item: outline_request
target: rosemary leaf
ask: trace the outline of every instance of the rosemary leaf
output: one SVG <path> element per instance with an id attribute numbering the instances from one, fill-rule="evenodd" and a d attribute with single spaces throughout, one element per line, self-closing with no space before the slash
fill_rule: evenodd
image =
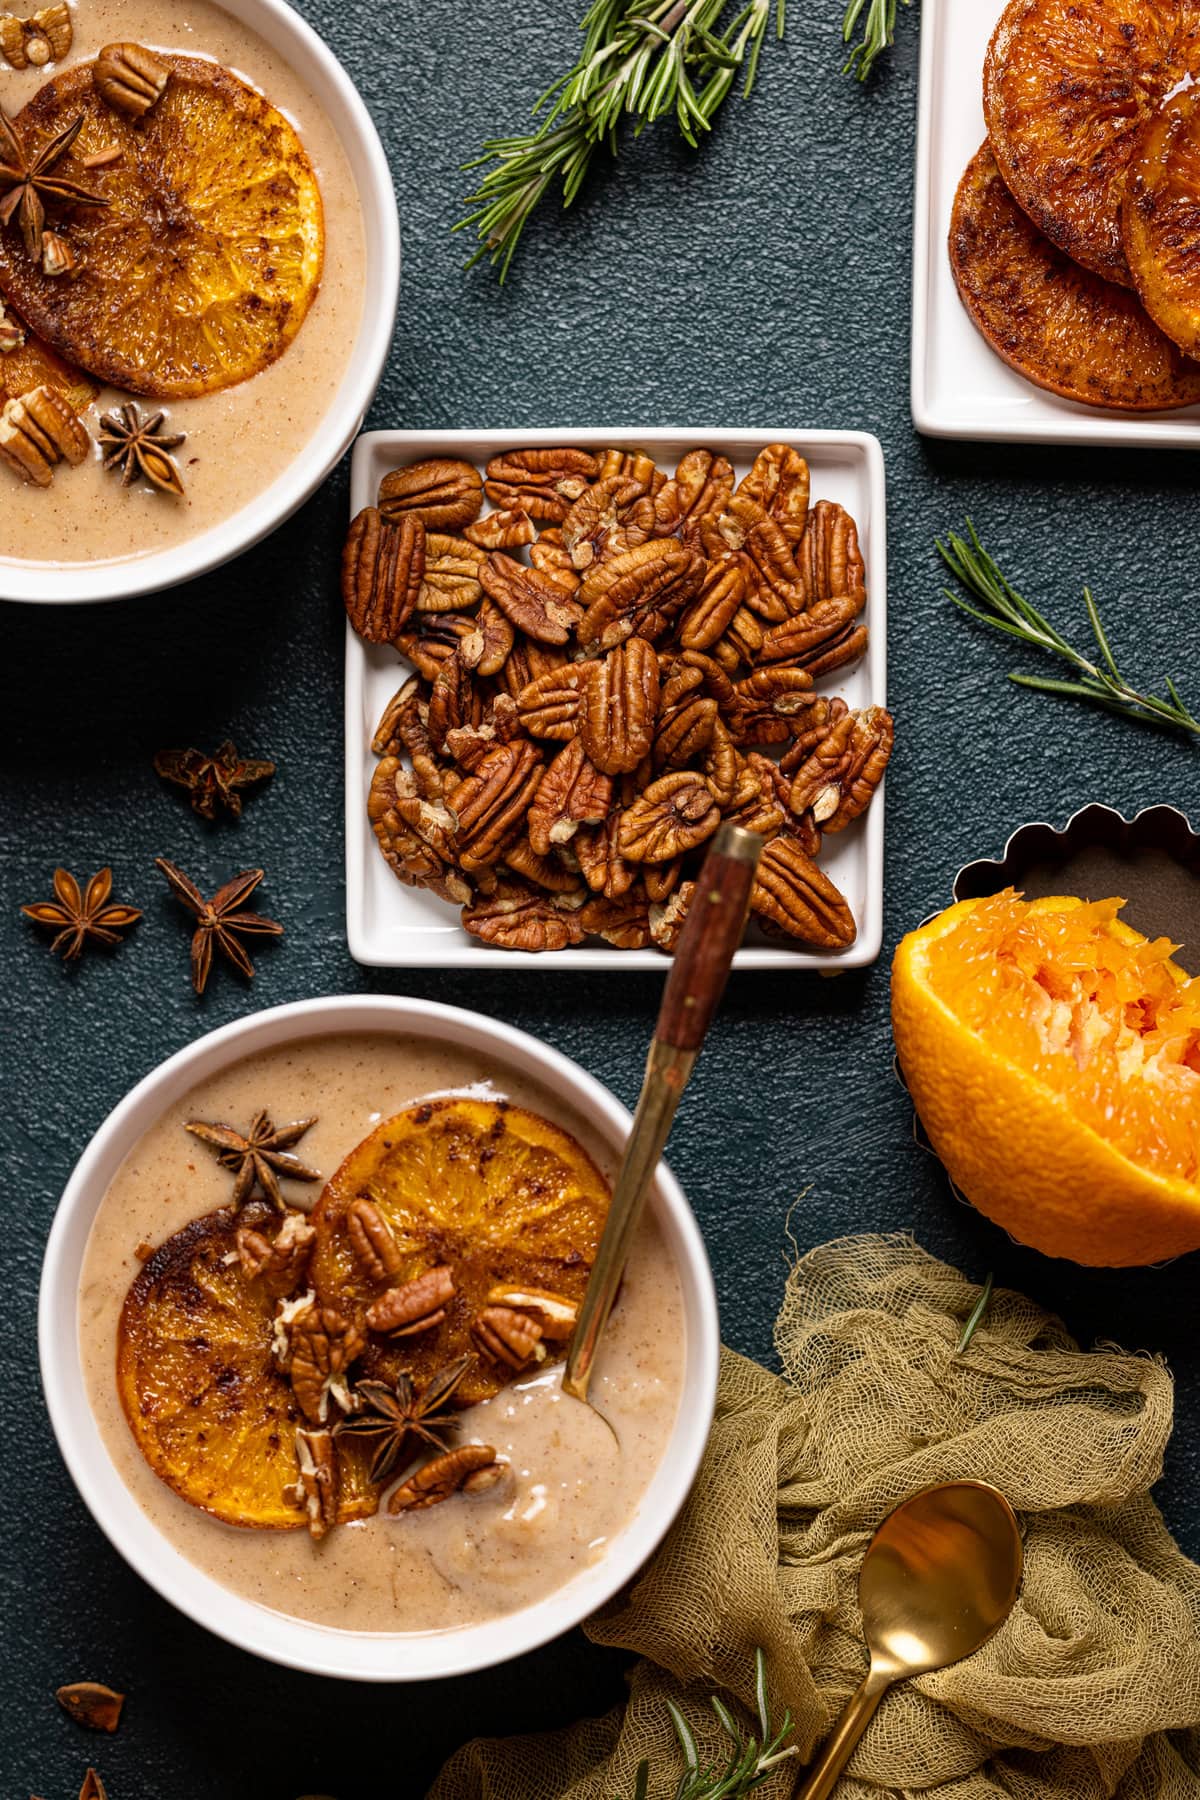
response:
<path id="1" fill-rule="evenodd" d="M 897 0 L 849 0 L 843 19 L 843 42 L 849 44 L 865 8 L 866 16 L 861 37 L 849 54 L 843 72 L 854 72 L 861 83 L 870 77 L 881 54 L 893 45 L 897 15 Z M 904 0 L 906 6 L 912 0 Z"/>
<path id="2" fill-rule="evenodd" d="M 1014 587 L 982 544 L 971 520 L 967 519 L 967 537 L 951 532 L 945 543 L 936 539 L 936 546 L 945 565 L 976 605 L 948 587 L 942 592 L 961 611 L 981 623 L 1067 663 L 1082 679 L 1070 680 L 1022 672 L 1010 674 L 1009 679 L 1019 686 L 1056 696 L 1083 700 L 1125 718 L 1200 738 L 1200 721 L 1183 701 L 1175 681 L 1165 677 L 1166 698 L 1135 688 L 1121 673 L 1092 592 L 1085 586 L 1083 596 L 1089 624 L 1101 657 L 1099 664 L 1069 643 L 1041 612 Z"/>
<path id="3" fill-rule="evenodd" d="M 694 1732 L 678 1706 L 670 1699 L 666 1702 L 686 1768 L 675 1791 L 676 1800 L 744 1800 L 758 1788 L 774 1767 L 798 1755 L 797 1747 L 786 1743 L 794 1722 L 786 1711 L 777 1729 L 773 1728 L 767 1686 L 765 1656 L 761 1649 L 756 1653 L 755 1688 L 761 1738 L 745 1736 L 733 1715 L 718 1697 L 712 1696 L 711 1705 L 731 1748 L 728 1760 L 720 1767 L 703 1764 Z M 647 1800 L 651 1770 L 648 1760 L 638 1766 L 632 1800 Z"/>

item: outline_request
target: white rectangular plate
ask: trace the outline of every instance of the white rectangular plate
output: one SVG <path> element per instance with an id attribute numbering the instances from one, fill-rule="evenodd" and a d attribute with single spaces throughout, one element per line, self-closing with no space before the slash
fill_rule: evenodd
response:
<path id="1" fill-rule="evenodd" d="M 1028 383 L 990 349 L 961 306 L 951 272 L 947 244 L 953 200 L 963 171 L 986 136 L 981 99 L 983 57 L 1006 0 L 922 0 L 921 58 L 915 198 L 911 402 L 914 425 L 928 435 L 959 439 L 1188 448 L 1200 447 L 1200 408 L 1138 416 L 1086 407 L 1057 397 Z"/>
<path id="2" fill-rule="evenodd" d="M 375 502 L 380 480 L 388 471 L 426 456 L 458 456 L 481 466 L 502 450 L 568 444 L 586 448 L 643 449 L 670 472 L 686 449 L 702 445 L 727 455 L 741 477 L 760 448 L 771 442 L 790 442 L 810 463 L 812 498 L 839 501 L 857 521 L 866 569 L 869 653 L 855 669 L 840 671 L 822 687 L 843 694 L 852 708 L 886 704 L 886 532 L 883 454 L 877 439 L 865 433 L 781 430 L 736 433 L 698 429 L 450 432 L 374 432 L 360 437 L 353 454 L 351 496 L 353 514 Z M 388 702 L 409 673 L 409 665 L 387 646 L 368 645 L 347 627 L 345 674 L 347 925 L 350 953 L 363 964 L 386 967 L 664 969 L 666 959 L 656 950 L 622 951 L 601 942 L 544 955 L 502 951 L 483 944 L 462 929 L 456 908 L 430 893 L 405 886 L 390 872 L 366 819 L 366 799 L 376 760 L 369 745 Z M 817 969 L 828 973 L 875 962 L 882 944 L 883 798 L 879 793 L 866 816 L 827 842 L 821 864 L 845 894 L 859 927 L 857 941 L 844 953 L 824 954 L 755 935 L 737 953 L 734 968 Z"/>

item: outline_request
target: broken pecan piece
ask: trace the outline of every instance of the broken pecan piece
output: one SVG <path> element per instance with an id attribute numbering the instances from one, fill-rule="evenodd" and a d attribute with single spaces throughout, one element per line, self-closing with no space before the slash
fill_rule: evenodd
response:
<path id="1" fill-rule="evenodd" d="M 621 814 L 614 810 L 602 824 L 582 827 L 571 841 L 571 846 L 589 889 L 611 900 L 619 900 L 628 892 L 637 878 L 635 869 L 624 860 L 619 851 L 618 842 Z"/>
<path id="2" fill-rule="evenodd" d="M 357 1327 L 332 1308 L 320 1307 L 315 1302 L 295 1315 L 290 1324 L 290 1357 L 289 1372 L 296 1399 L 307 1420 L 324 1425 L 328 1417 L 330 1398 L 346 1413 L 353 1408 L 347 1379 L 349 1368 L 365 1349 L 365 1339 Z"/>
<path id="3" fill-rule="evenodd" d="M 797 771 L 790 793 L 791 808 L 795 813 L 811 812 L 814 822 L 832 834 L 842 830 L 867 809 L 890 759 L 894 735 L 892 716 L 883 708 L 873 706 L 860 713 L 847 712 L 835 724 Z"/>
<path id="4" fill-rule="evenodd" d="M 640 492 L 656 496 L 667 479 L 647 453 L 640 451 L 630 452 L 612 448 L 602 452 L 597 469 L 597 480 L 619 480 L 636 485 Z"/>
<path id="5" fill-rule="evenodd" d="M 27 482 L 42 487 L 50 487 L 58 463 L 64 459 L 72 466 L 79 466 L 86 458 L 91 441 L 88 432 L 63 394 L 44 384 L 19 397 L 10 398 L 0 413 L 0 462 L 5 463 Z"/>
<path id="6" fill-rule="evenodd" d="M 649 921 L 649 904 L 644 891 L 632 890 L 623 898 L 615 901 L 601 895 L 589 900 L 581 910 L 580 919 L 586 931 L 623 950 L 647 948 L 653 942 Z"/>
<path id="7" fill-rule="evenodd" d="M 455 1292 L 452 1268 L 446 1265 L 438 1265 L 400 1286 L 391 1288 L 368 1308 L 365 1318 L 369 1327 L 380 1334 L 400 1338 L 417 1335 L 442 1323 Z"/>
<path id="8" fill-rule="evenodd" d="M 569 843 L 581 824 L 599 824 L 607 818 L 612 802 L 612 779 L 594 766 L 584 750 L 582 737 L 576 735 L 555 757 L 542 776 L 528 814 L 528 831 L 530 846 L 540 855 L 548 855 L 554 847 Z"/>
<path id="9" fill-rule="evenodd" d="M 394 1514 L 405 1511 L 425 1509 L 448 1499 L 461 1488 L 477 1492 L 500 1477 L 504 1465 L 498 1462 L 494 1447 L 469 1443 L 450 1450 L 428 1462 L 393 1492 L 388 1501 L 388 1512 Z M 485 1475 L 492 1477 L 486 1483 L 478 1479 Z"/>
<path id="10" fill-rule="evenodd" d="M 332 1431 L 311 1429 L 297 1428 L 295 1443 L 298 1468 L 298 1481 L 288 1492 L 295 1504 L 305 1512 L 309 1530 L 314 1540 L 321 1541 L 337 1522 L 339 1489 L 337 1451 Z"/>
<path id="11" fill-rule="evenodd" d="M 352 524 L 344 547 L 341 569 L 342 597 L 352 628 L 368 642 L 391 643 L 402 630 L 416 606 L 424 572 L 426 548 L 425 528 L 418 519 L 404 518 L 397 524 L 388 523 L 375 507 L 362 510 Z"/>
<path id="12" fill-rule="evenodd" d="M 793 937 L 819 948 L 842 949 L 853 943 L 858 932 L 846 898 L 793 837 L 781 834 L 768 844 L 762 855 L 751 896 L 751 911 Z"/>
<path id="13" fill-rule="evenodd" d="M 473 1319 L 470 1329 L 472 1335 L 486 1355 L 515 1371 L 546 1359 L 546 1351 L 542 1341 L 544 1333 L 541 1322 L 530 1314 L 505 1305 L 489 1305 Z"/>
<path id="14" fill-rule="evenodd" d="M 583 613 L 580 604 L 560 580 L 535 568 L 529 568 L 502 552 L 492 552 L 481 565 L 480 580 L 487 593 L 513 624 L 537 642 L 555 645 L 566 644 Z"/>
<path id="15" fill-rule="evenodd" d="M 463 911 L 462 922 L 465 929 L 485 943 L 507 950 L 533 952 L 561 950 L 581 943 L 585 935 L 577 907 L 561 904 L 562 898 L 539 892 L 521 880 L 501 878 L 493 894 L 481 898 Z"/>
<path id="16" fill-rule="evenodd" d="M 468 616 L 453 614 L 414 614 L 408 622 L 408 627 L 394 638 L 394 645 L 416 668 L 425 680 L 432 683 L 444 661 L 458 649 L 462 643 L 480 634 L 479 621 Z"/>
<path id="17" fill-rule="evenodd" d="M 512 452 L 493 458 L 487 466 L 484 490 L 494 506 L 504 509 L 524 510 L 536 521 L 561 522 L 574 502 L 598 473 L 597 459 L 589 453 L 570 448 L 537 448 Z"/>
<path id="18" fill-rule="evenodd" d="M 649 910 L 649 927 L 652 940 L 658 948 L 672 955 L 677 946 L 695 889 L 695 883 L 690 881 L 683 884 L 663 902 L 652 904 Z"/>
<path id="19" fill-rule="evenodd" d="M 265 1291 L 273 1298 L 280 1299 L 295 1293 L 304 1284 L 317 1236 L 316 1230 L 302 1213 L 289 1210 L 273 1240 L 252 1227 L 240 1226 L 236 1234 L 237 1253 L 242 1268 L 251 1280 L 261 1280 Z"/>
<path id="20" fill-rule="evenodd" d="M 417 517 L 429 531 L 454 532 L 474 523 L 482 510 L 483 482 L 472 463 L 458 458 L 429 458 L 387 474 L 380 484 L 378 505 L 385 518 L 396 520 L 406 514 Z"/>
<path id="21" fill-rule="evenodd" d="M 643 637 L 631 637 L 611 650 L 604 658 L 581 665 L 587 675 L 582 697 L 581 735 L 585 750 L 596 767 L 609 775 L 634 771 L 654 744 L 660 689 L 658 658 L 650 643 Z"/>
<path id="22" fill-rule="evenodd" d="M 424 568 L 415 610 L 425 613 L 470 611 L 479 604 L 483 592 L 479 576 L 485 553 L 463 537 L 444 532 L 426 531 Z"/>
<path id="23" fill-rule="evenodd" d="M 477 727 L 482 724 L 485 708 L 484 698 L 475 682 L 471 656 L 480 646 L 471 639 L 464 639 L 457 648 L 441 665 L 432 686 L 427 712 L 426 726 L 431 746 L 439 753 L 445 750 L 447 736 L 450 731 L 465 727 Z"/>
<path id="24" fill-rule="evenodd" d="M 695 449 L 686 453 L 679 462 L 674 477 L 666 481 L 655 499 L 655 528 L 658 535 L 675 535 L 688 520 L 724 511 L 733 493 L 733 469 L 729 460 L 704 449 Z"/>
<path id="25" fill-rule="evenodd" d="M 780 527 L 794 550 L 804 536 L 807 521 L 810 489 L 810 472 L 806 459 L 790 445 L 773 444 L 764 448 L 757 456 L 749 472 L 738 487 L 738 493 L 755 501 Z"/>
<path id="26" fill-rule="evenodd" d="M 417 676 L 412 676 L 401 688 L 389 703 L 378 725 L 372 744 L 373 753 L 381 757 L 397 757 L 401 749 L 406 750 L 411 760 L 414 778 L 423 799 L 440 802 L 444 795 L 444 771 L 434 754 L 428 731 L 428 693 Z"/>
<path id="27" fill-rule="evenodd" d="M 516 1288 L 497 1286 L 490 1290 L 487 1297 L 489 1305 L 511 1308 L 532 1315 L 540 1325 L 545 1338 L 554 1341 L 565 1341 L 571 1337 L 578 1319 L 578 1308 L 576 1303 L 553 1291 L 537 1288 Z"/>
<path id="28" fill-rule="evenodd" d="M 498 861 L 506 848 L 521 834 L 527 813 L 542 778 L 542 757 L 537 748 L 527 740 L 521 739 L 497 746 L 481 758 L 474 771 L 453 792 L 453 805 L 458 821 L 459 864 L 464 871 L 471 874 Z"/>
<path id="29" fill-rule="evenodd" d="M 360 1196 L 351 1203 L 346 1216 L 346 1228 L 352 1251 L 367 1280 L 378 1283 L 394 1279 L 402 1265 L 402 1259 L 391 1227 L 372 1201 Z"/>
<path id="30" fill-rule="evenodd" d="M 653 642 L 663 636 L 678 614 L 698 591 L 706 568 L 705 558 L 673 539 L 653 538 L 588 570 L 580 590 L 580 601 L 586 610 L 577 627 L 578 642 L 586 649 L 608 650 L 635 634 Z"/>
<path id="31" fill-rule="evenodd" d="M 496 509 L 479 519 L 465 530 L 463 535 L 471 542 L 485 550 L 510 550 L 534 543 L 537 536 L 536 526 L 529 513 L 522 509 Z"/>
<path id="32" fill-rule="evenodd" d="M 585 570 L 596 562 L 623 552 L 645 541 L 650 536 L 655 516 L 655 504 L 641 483 L 616 476 L 598 480 L 573 503 L 562 525 L 562 542 L 574 570 Z"/>
<path id="33" fill-rule="evenodd" d="M 651 783 L 622 815 L 618 839 L 620 854 L 631 862 L 665 862 L 698 846 L 716 833 L 721 816 L 706 781 L 698 773 L 683 771 L 666 775 Z"/>

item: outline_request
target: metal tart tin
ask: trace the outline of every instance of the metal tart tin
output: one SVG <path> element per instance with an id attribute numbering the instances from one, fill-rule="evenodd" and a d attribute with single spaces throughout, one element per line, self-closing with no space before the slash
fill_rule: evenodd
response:
<path id="1" fill-rule="evenodd" d="M 1077 811 L 1061 829 L 1043 821 L 1024 824 L 1010 836 L 999 859 L 974 860 L 959 871 L 953 886 L 954 901 L 987 896 L 1012 886 L 1030 898 L 1066 894 L 1092 901 L 1120 896 L 1128 902 L 1121 917 L 1148 937 L 1166 936 L 1183 948 L 1177 959 L 1191 974 L 1200 974 L 1200 838 L 1183 812 L 1167 803 L 1148 807 L 1129 819 L 1107 805 L 1096 803 Z"/>

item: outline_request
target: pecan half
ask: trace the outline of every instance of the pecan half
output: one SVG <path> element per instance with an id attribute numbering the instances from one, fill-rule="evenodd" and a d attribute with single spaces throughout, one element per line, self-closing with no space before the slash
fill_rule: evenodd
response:
<path id="1" fill-rule="evenodd" d="M 328 1418 L 330 1398 L 345 1412 L 351 1411 L 352 1404 L 348 1382 L 348 1370 L 365 1348 L 365 1339 L 357 1327 L 332 1308 L 323 1308 L 313 1303 L 292 1320 L 289 1372 L 294 1393 L 301 1410 L 310 1422 L 324 1424 Z"/>
<path id="2" fill-rule="evenodd" d="M 764 634 L 759 660 L 764 663 L 784 662 L 807 670 L 815 677 L 858 660 L 865 652 L 868 641 L 868 627 L 855 623 L 865 596 L 860 592 L 819 601 L 808 611 L 774 626 Z"/>
<path id="3" fill-rule="evenodd" d="M 414 614 L 409 621 L 408 628 L 395 636 L 394 645 L 416 668 L 425 680 L 432 683 L 444 661 L 457 650 L 463 642 L 478 634 L 480 627 L 478 621 L 467 616 L 451 614 Z"/>
<path id="4" fill-rule="evenodd" d="M 482 509 L 483 485 L 481 476 L 471 463 L 456 458 L 429 458 L 387 474 L 380 485 L 378 505 L 385 517 L 395 520 L 406 514 L 418 517 L 430 531 L 454 532 L 474 523 Z"/>
<path id="5" fill-rule="evenodd" d="M 649 947 L 652 942 L 649 920 L 649 905 L 644 891 L 630 891 L 624 899 L 612 900 L 599 895 L 587 902 L 580 912 L 581 923 L 589 934 L 598 936 L 619 949 L 639 949 Z"/>
<path id="6" fill-rule="evenodd" d="M 832 834 L 842 830 L 867 809 L 888 765 L 893 745 L 894 728 L 891 716 L 884 708 L 872 707 L 860 713 L 847 712 L 833 726 L 796 773 L 789 798 L 793 812 L 810 811 L 816 823 Z"/>
<path id="7" fill-rule="evenodd" d="M 492 865 L 519 835 L 542 776 L 542 754 L 527 740 L 516 740 L 489 751 L 453 793 L 453 802 L 458 821 L 459 866 L 467 873 Z"/>
<path id="8" fill-rule="evenodd" d="M 767 779 L 762 766 L 767 758 L 745 758 L 739 768 L 737 784 L 725 810 L 728 820 L 769 840 L 782 830 L 786 821 L 786 815 L 774 783 Z"/>
<path id="9" fill-rule="evenodd" d="M 737 787 L 739 772 L 739 753 L 724 722 L 718 717 L 713 724 L 712 735 L 700 766 L 718 805 L 723 809 L 730 805 Z"/>
<path id="10" fill-rule="evenodd" d="M 805 593 L 801 576 L 792 554 L 791 545 L 780 524 L 755 500 L 740 490 L 730 503 L 720 522 L 721 535 L 740 548 L 742 562 L 747 574 L 746 604 L 756 614 L 769 622 L 778 622 L 804 609 Z"/>
<path id="11" fill-rule="evenodd" d="M 485 554 L 465 538 L 444 532 L 427 531 L 426 535 L 424 571 L 416 604 L 418 612 L 467 612 L 477 606 L 483 595 L 479 575 Z"/>
<path id="12" fill-rule="evenodd" d="M 803 728 L 780 759 L 778 766 L 782 774 L 794 775 L 825 737 L 836 722 L 845 716 L 848 710 L 846 702 L 840 697 L 823 697 L 816 701 L 803 721 Z"/>
<path id="13" fill-rule="evenodd" d="M 489 1305 L 473 1319 L 470 1328 L 473 1338 L 488 1356 L 515 1371 L 547 1358 L 543 1340 L 544 1332 L 540 1321 L 530 1314 L 504 1305 Z"/>
<path id="14" fill-rule="evenodd" d="M 522 725 L 532 736 L 564 742 L 574 737 L 578 729 L 583 701 L 583 686 L 592 664 L 576 663 L 547 671 L 528 684 L 518 697 L 518 709 Z"/>
<path id="15" fill-rule="evenodd" d="M 621 814 L 615 811 L 601 824 L 582 827 L 571 841 L 571 846 L 589 889 L 613 901 L 621 899 L 636 881 L 636 870 L 621 857 L 618 843 Z"/>
<path id="16" fill-rule="evenodd" d="M 476 684 L 470 658 L 473 650 L 478 648 L 471 639 L 464 639 L 457 648 L 441 665 L 432 686 L 427 712 L 426 726 L 430 742 L 436 753 L 444 751 L 448 732 L 458 728 L 482 725 L 485 708 L 484 698 Z"/>
<path id="17" fill-rule="evenodd" d="M 733 703 L 725 715 L 731 735 L 738 746 L 784 743 L 799 730 L 814 702 L 813 677 L 804 669 L 787 667 L 759 668 L 733 686 Z"/>
<path id="18" fill-rule="evenodd" d="M 666 482 L 657 495 L 655 503 L 656 531 L 658 535 L 674 535 L 690 519 L 723 512 L 733 493 L 733 469 L 729 460 L 704 449 L 695 449 L 686 453 L 679 462 L 674 477 Z"/>
<path id="19" fill-rule="evenodd" d="M 742 606 L 734 616 L 723 637 L 713 648 L 712 653 L 730 673 L 734 673 L 741 662 L 754 663 L 761 650 L 764 634 L 761 624 L 748 607 Z M 722 652 L 727 652 L 731 661 L 722 660 Z"/>
<path id="20" fill-rule="evenodd" d="M 517 635 L 513 648 L 500 673 L 499 680 L 506 694 L 518 702 L 526 686 L 553 670 L 561 669 L 570 661 L 563 647 L 538 643 Z"/>
<path id="21" fill-rule="evenodd" d="M 660 904 L 667 900 L 679 887 L 682 875 L 682 856 L 675 856 L 667 861 L 653 864 L 647 863 L 642 865 L 642 879 L 648 900 L 654 905 Z"/>
<path id="22" fill-rule="evenodd" d="M 51 486 L 57 464 L 64 459 L 73 467 L 85 461 L 91 441 L 88 432 L 65 397 L 56 389 L 43 385 L 19 397 L 10 398 L 0 413 L 0 460 L 29 483 L 43 487 Z"/>
<path id="23" fill-rule="evenodd" d="M 242 1268 L 251 1280 L 260 1280 L 269 1296 L 278 1299 L 294 1294 L 304 1284 L 317 1236 L 316 1230 L 302 1213 L 289 1210 L 273 1240 L 251 1227 L 240 1227 L 236 1234 L 237 1253 Z"/>
<path id="24" fill-rule="evenodd" d="M 635 634 L 653 642 L 664 634 L 688 601 L 698 592 L 706 567 L 703 557 L 673 539 L 651 539 L 589 570 L 580 589 L 580 600 L 586 610 L 578 625 L 578 641 L 586 648 L 610 649 Z"/>
<path id="25" fill-rule="evenodd" d="M 597 459 L 589 453 L 569 448 L 538 448 L 512 452 L 494 458 L 488 463 L 484 488 L 489 499 L 497 508 L 525 510 L 536 521 L 561 522 L 574 502 L 598 473 Z"/>
<path id="26" fill-rule="evenodd" d="M 529 568 L 502 552 L 492 552 L 480 569 L 480 579 L 484 589 L 512 623 L 537 642 L 561 646 L 568 641 L 583 612 L 580 604 L 559 580 L 534 568 Z"/>
<path id="27" fill-rule="evenodd" d="M 810 493 L 810 472 L 806 459 L 790 445 L 772 444 L 761 450 L 737 492 L 755 501 L 780 527 L 792 548 L 799 544 L 805 533 Z"/>
<path id="28" fill-rule="evenodd" d="M 103 1684 L 85 1681 L 60 1686 L 56 1691 L 56 1700 L 74 1721 L 87 1729 L 113 1733 L 117 1730 L 125 1696 Z"/>
<path id="29" fill-rule="evenodd" d="M 601 454 L 597 472 L 597 480 L 619 480 L 637 485 L 640 492 L 656 496 L 665 482 L 665 476 L 648 454 L 640 451 L 631 452 L 610 448 Z"/>
<path id="30" fill-rule="evenodd" d="M 297 1428 L 295 1444 L 299 1477 L 288 1495 L 305 1513 L 309 1531 L 314 1540 L 320 1541 L 337 1522 L 339 1489 L 337 1449 L 332 1432 L 326 1430 L 316 1431 Z"/>
<path id="31" fill-rule="evenodd" d="M 639 483 L 616 476 L 598 480 L 573 503 L 562 524 L 562 541 L 574 570 L 585 570 L 595 562 L 623 552 L 643 542 L 650 536 L 655 516 L 655 503 Z"/>
<path id="32" fill-rule="evenodd" d="M 543 531 L 539 538 L 530 548 L 530 560 L 533 567 L 546 574 L 557 577 L 574 588 L 578 584 L 579 576 L 562 541 L 560 528 L 551 528 Z"/>
<path id="33" fill-rule="evenodd" d="M 107 45 L 100 50 L 93 68 L 93 84 L 98 97 L 111 108 L 133 118 L 143 118 L 157 103 L 165 91 L 170 74 L 170 67 L 147 48 L 136 43 L 122 42 Z"/>
<path id="34" fill-rule="evenodd" d="M 463 771 L 474 772 L 488 751 L 498 746 L 510 744 L 523 735 L 516 704 L 505 693 L 494 696 L 486 710 L 482 723 L 477 726 L 464 726 L 448 731 L 446 739 L 446 749 Z"/>
<path id="35" fill-rule="evenodd" d="M 571 894 L 579 889 L 579 875 L 556 856 L 535 852 L 527 836 L 518 839 L 504 854 L 504 866 L 536 886 L 555 894 Z"/>
<path id="36" fill-rule="evenodd" d="M 380 1334 L 400 1338 L 418 1335 L 442 1323 L 455 1293 L 453 1273 L 448 1265 L 438 1265 L 402 1285 L 391 1288 L 368 1308 L 365 1318 L 369 1327 Z"/>
<path id="37" fill-rule="evenodd" d="M 621 855 L 631 862 L 665 862 L 703 843 L 717 831 L 721 816 L 706 781 L 699 774 L 684 771 L 663 776 L 649 785 L 622 815 L 618 840 Z"/>
<path id="38" fill-rule="evenodd" d="M 525 509 L 500 508 L 487 514 L 465 529 L 464 535 L 469 541 L 485 550 L 509 550 L 532 544 L 537 536 L 536 525 Z"/>
<path id="39" fill-rule="evenodd" d="M 662 688 L 654 745 L 654 764 L 656 769 L 679 768 L 700 757 L 710 744 L 718 717 L 718 704 L 716 699 L 703 692 L 704 676 L 702 670 L 681 660 L 674 664 Z"/>
<path id="40" fill-rule="evenodd" d="M 697 596 L 681 619 L 679 630 L 680 642 L 689 650 L 706 651 L 721 639 L 742 607 L 747 594 L 748 582 L 746 567 L 740 558 L 724 557 L 708 563 Z"/>
<path id="41" fill-rule="evenodd" d="M 470 884 L 452 867 L 407 823 L 400 810 L 400 805 L 411 797 L 404 784 L 412 779 L 398 759 L 389 757 L 377 764 L 368 795 L 368 816 L 383 855 L 399 879 L 406 884 L 426 887 L 455 904 L 464 905 L 473 897 Z"/>
<path id="42" fill-rule="evenodd" d="M 499 674 L 513 649 L 515 641 L 514 629 L 506 616 L 490 598 L 483 601 L 476 616 L 482 640 L 476 667 L 479 676 L 489 678 Z"/>
<path id="43" fill-rule="evenodd" d="M 851 516 L 837 503 L 822 501 L 813 506 L 796 558 L 804 588 L 807 608 L 811 609 L 823 601 L 846 595 L 859 596 L 858 612 L 865 603 L 865 567 L 860 550 L 856 525 Z"/>
<path id="44" fill-rule="evenodd" d="M 585 933 L 579 921 L 579 909 L 559 904 L 558 900 L 516 879 L 500 879 L 494 894 L 480 899 L 462 912 L 462 924 L 467 931 L 487 944 L 508 950 L 534 952 L 561 950 L 582 943 Z"/>
<path id="45" fill-rule="evenodd" d="M 387 1221 L 373 1202 L 361 1195 L 352 1202 L 346 1214 L 346 1231 L 355 1258 L 367 1279 L 375 1284 L 391 1280 L 400 1272 L 402 1260 L 394 1235 Z"/>
<path id="46" fill-rule="evenodd" d="M 573 1334 L 578 1317 L 578 1305 L 560 1294 L 540 1288 L 519 1288 L 496 1286 L 490 1290 L 487 1297 L 489 1305 L 506 1307 L 532 1315 L 540 1325 L 544 1338 L 553 1341 L 566 1341 Z"/>
<path id="47" fill-rule="evenodd" d="M 632 637 L 610 651 L 603 659 L 580 665 L 587 671 L 582 700 L 581 736 L 585 750 L 596 767 L 609 775 L 634 771 L 654 744 L 660 689 L 658 657 L 644 637 Z"/>
<path id="48" fill-rule="evenodd" d="M 675 952 L 695 889 L 695 883 L 690 881 L 683 884 L 663 902 L 650 905 L 649 913 L 649 927 L 652 940 L 656 946 L 670 954 Z"/>
<path id="49" fill-rule="evenodd" d="M 398 525 L 387 522 L 376 508 L 367 508 L 354 519 L 344 546 L 341 569 L 341 591 L 347 615 L 354 630 L 370 643 L 391 643 L 398 637 L 416 607 L 425 568 L 426 532 L 419 519 L 405 518 Z"/>
<path id="50" fill-rule="evenodd" d="M 528 833 L 531 846 L 540 855 L 548 855 L 554 846 L 566 844 L 572 839 L 581 824 L 598 824 L 607 818 L 612 802 L 612 779 L 593 766 L 584 749 L 582 738 L 576 735 L 555 757 L 543 774 L 528 814 Z"/>
<path id="51" fill-rule="evenodd" d="M 751 896 L 751 911 L 796 939 L 820 948 L 841 949 L 853 943 L 857 934 L 853 915 L 842 893 L 792 836 L 782 834 L 768 844 L 761 857 Z"/>
<path id="52" fill-rule="evenodd" d="M 477 1492 L 493 1481 L 482 1482 L 479 1478 L 497 1471 L 496 1479 L 505 1466 L 498 1462 L 494 1447 L 469 1443 L 450 1450 L 428 1462 L 392 1493 L 388 1501 L 389 1514 L 424 1509 L 447 1500 L 462 1487 Z"/>
<path id="53" fill-rule="evenodd" d="M 402 748 L 407 751 L 411 761 L 414 778 L 421 795 L 427 800 L 440 801 L 444 794 L 444 771 L 434 755 L 428 732 L 428 695 L 419 678 L 414 675 L 398 690 L 382 716 L 372 742 L 372 750 L 379 757 L 396 757 Z"/>

